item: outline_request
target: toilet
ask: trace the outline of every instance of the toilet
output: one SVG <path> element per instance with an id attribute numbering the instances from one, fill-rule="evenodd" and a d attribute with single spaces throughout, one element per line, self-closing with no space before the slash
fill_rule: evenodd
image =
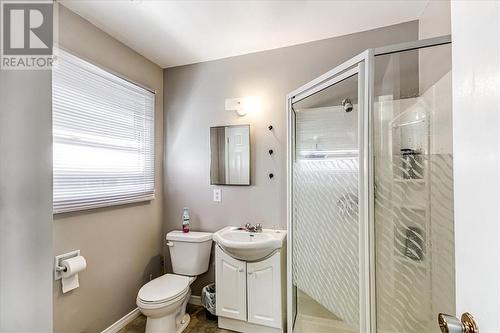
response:
<path id="1" fill-rule="evenodd" d="M 171 259 L 173 274 L 166 274 L 151 281 L 144 285 L 139 291 L 136 302 L 139 309 L 147 318 L 146 333 L 180 333 L 188 326 L 190 318 L 185 309 L 191 295 L 190 285 L 198 276 L 208 270 L 210 254 L 212 245 L 212 233 L 196 232 L 183 233 L 182 231 L 173 231 L 168 233 L 166 237 Z"/>

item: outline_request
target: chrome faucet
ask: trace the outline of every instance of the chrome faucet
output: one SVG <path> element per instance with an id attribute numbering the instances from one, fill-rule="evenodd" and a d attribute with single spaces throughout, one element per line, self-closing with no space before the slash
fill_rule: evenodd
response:
<path id="1" fill-rule="evenodd" d="M 245 230 L 249 232 L 262 232 L 262 224 L 258 223 L 253 226 L 249 223 L 246 223 L 245 226 Z"/>

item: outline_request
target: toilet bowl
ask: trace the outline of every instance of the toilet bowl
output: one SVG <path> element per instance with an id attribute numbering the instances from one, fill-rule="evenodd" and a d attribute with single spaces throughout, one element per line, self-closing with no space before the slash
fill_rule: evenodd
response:
<path id="1" fill-rule="evenodd" d="M 189 316 L 185 314 L 185 309 L 188 301 L 191 294 L 189 286 L 194 279 L 179 275 L 167 274 L 151 281 L 140 289 L 137 298 L 137 304 L 141 312 L 147 317 L 146 332 L 181 332 L 189 323 Z"/>
<path id="2" fill-rule="evenodd" d="M 212 233 L 192 232 L 184 234 L 179 231 L 174 231 L 167 234 L 167 243 L 169 247 L 173 270 L 175 274 L 166 274 L 150 281 L 139 290 L 136 302 L 139 309 L 147 318 L 146 333 L 180 333 L 188 326 L 190 318 L 185 309 L 191 295 L 190 286 L 197 276 L 207 271 L 210 257 L 212 238 Z"/>

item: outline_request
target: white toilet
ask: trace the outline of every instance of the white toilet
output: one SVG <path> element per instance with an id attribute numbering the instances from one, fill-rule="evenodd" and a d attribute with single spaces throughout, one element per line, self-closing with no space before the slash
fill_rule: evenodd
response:
<path id="1" fill-rule="evenodd" d="M 182 231 L 171 231 L 166 237 L 170 252 L 171 261 L 174 274 L 166 274 L 151 281 L 142 287 L 139 291 L 136 302 L 139 309 L 147 318 L 146 333 L 180 333 L 188 326 L 190 319 L 189 315 L 185 312 L 188 301 L 191 295 L 190 284 L 201 274 L 208 270 L 212 241 L 212 233 L 198 232 L 183 233 Z"/>

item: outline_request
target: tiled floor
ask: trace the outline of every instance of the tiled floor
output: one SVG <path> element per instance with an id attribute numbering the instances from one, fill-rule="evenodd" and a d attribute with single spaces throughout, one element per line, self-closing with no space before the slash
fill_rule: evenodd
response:
<path id="1" fill-rule="evenodd" d="M 205 312 L 203 307 L 194 305 L 188 304 L 187 308 L 187 312 L 190 314 L 191 318 L 189 325 L 182 333 L 231 333 L 231 331 L 217 328 L 217 320 L 210 320 L 206 319 Z M 145 333 L 146 318 L 142 315 L 141 315 L 117 333 Z"/>

